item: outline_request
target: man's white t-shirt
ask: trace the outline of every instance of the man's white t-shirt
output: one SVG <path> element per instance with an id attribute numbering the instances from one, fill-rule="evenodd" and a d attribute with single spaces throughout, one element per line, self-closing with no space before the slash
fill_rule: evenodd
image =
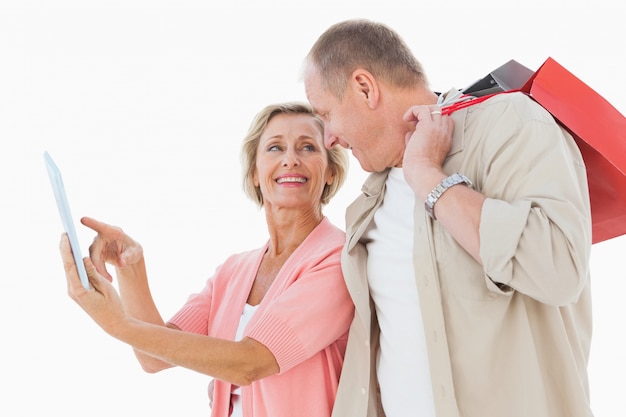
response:
<path id="1" fill-rule="evenodd" d="M 377 372 L 381 391 L 382 403 L 387 417 L 404 417 L 408 416 L 435 417 L 434 401 L 423 326 L 416 286 L 412 255 L 413 251 L 413 212 L 415 201 L 415 194 L 406 181 L 401 168 L 392 168 L 387 180 L 383 203 L 377 210 L 364 236 L 369 242 L 367 246 L 368 254 L 367 269 L 370 291 L 375 304 L 381 332 L 380 337 L 380 349 L 377 361 Z"/>

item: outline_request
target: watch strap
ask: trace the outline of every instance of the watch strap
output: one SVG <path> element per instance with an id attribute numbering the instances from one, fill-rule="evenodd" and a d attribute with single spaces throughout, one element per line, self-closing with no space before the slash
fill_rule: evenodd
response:
<path id="1" fill-rule="evenodd" d="M 455 185 L 462 184 L 472 187 L 472 183 L 467 177 L 463 175 L 458 173 L 454 173 L 443 180 L 430 192 L 426 199 L 424 204 L 427 213 L 436 221 L 436 217 L 434 213 L 434 207 L 436 203 L 443 193 L 451 187 Z"/>

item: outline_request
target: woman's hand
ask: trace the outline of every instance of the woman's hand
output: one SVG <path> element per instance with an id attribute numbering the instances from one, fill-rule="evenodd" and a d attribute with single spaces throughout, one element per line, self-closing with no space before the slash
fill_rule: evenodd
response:
<path id="1" fill-rule="evenodd" d="M 101 327 L 109 334 L 115 333 L 115 329 L 121 325 L 127 319 L 119 296 L 113 286 L 98 272 L 89 258 L 84 258 L 84 263 L 88 278 L 92 288 L 88 290 L 84 288 L 80 280 L 71 250 L 68 235 L 64 233 L 61 238 L 60 249 L 67 281 L 68 289 L 68 295 Z"/>
<path id="2" fill-rule="evenodd" d="M 107 224 L 88 217 L 82 217 L 81 223 L 98 233 L 89 248 L 90 258 L 97 271 L 110 281 L 112 277 L 107 270 L 105 264 L 108 263 L 118 268 L 122 268 L 136 264 L 143 258 L 143 250 L 140 244 L 125 234 L 121 228 L 113 226 Z"/>

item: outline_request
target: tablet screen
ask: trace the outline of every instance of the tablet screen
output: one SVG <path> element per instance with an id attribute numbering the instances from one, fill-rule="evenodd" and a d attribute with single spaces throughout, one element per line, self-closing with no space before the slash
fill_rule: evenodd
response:
<path id="1" fill-rule="evenodd" d="M 88 290 L 90 287 L 83 261 L 78 240 L 76 233 L 60 171 L 50 155 L 46 150 L 44 156 L 46 166 L 53 190 L 61 220 L 65 231 L 68 235 L 74 259 L 82 285 Z"/>

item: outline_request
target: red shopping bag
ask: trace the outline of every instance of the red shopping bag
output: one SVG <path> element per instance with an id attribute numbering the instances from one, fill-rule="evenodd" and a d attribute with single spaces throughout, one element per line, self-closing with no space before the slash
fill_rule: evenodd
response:
<path id="1" fill-rule="evenodd" d="M 580 148 L 587 170 L 591 204 L 592 224 L 592 242 L 597 243 L 626 234 L 626 118 L 605 99 L 553 59 L 549 57 L 524 85 L 521 89 L 553 115 L 557 121 L 571 133 Z"/>

